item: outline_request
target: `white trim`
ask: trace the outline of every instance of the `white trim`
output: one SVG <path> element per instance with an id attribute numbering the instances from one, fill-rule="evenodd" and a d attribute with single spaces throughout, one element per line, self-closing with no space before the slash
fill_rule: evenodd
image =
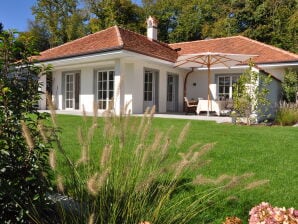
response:
<path id="1" fill-rule="evenodd" d="M 101 61 L 106 60 L 115 60 L 115 56 L 118 57 L 122 57 L 126 56 L 123 52 L 122 50 L 118 51 L 107 52 L 103 53 L 89 55 L 81 56 L 77 56 L 69 58 L 64 58 L 52 60 L 41 62 L 36 63 L 36 65 L 45 64 L 50 64 L 54 66 L 54 67 L 58 67 L 63 66 L 80 64 L 82 68 L 82 64 L 84 64 L 88 65 L 99 60 Z"/>
<path id="2" fill-rule="evenodd" d="M 298 62 L 291 62 L 287 63 L 282 63 L 266 64 L 255 64 L 258 66 L 262 68 L 262 67 L 266 68 L 269 67 L 273 67 L 271 68 L 276 67 L 283 67 L 294 66 L 298 66 Z"/>

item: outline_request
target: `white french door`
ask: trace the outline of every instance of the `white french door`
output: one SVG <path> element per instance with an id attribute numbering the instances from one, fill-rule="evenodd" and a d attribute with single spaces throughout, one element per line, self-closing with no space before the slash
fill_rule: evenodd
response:
<path id="1" fill-rule="evenodd" d="M 97 93 L 98 109 L 102 109 L 104 110 L 109 109 L 113 109 L 113 105 L 114 89 L 114 73 L 116 73 L 112 70 L 107 70 L 103 71 L 98 71 L 97 74 Z"/>
<path id="2" fill-rule="evenodd" d="M 66 74 L 65 75 L 65 109 L 74 109 L 75 101 L 74 95 L 75 91 L 75 74 L 73 73 L 68 73 Z"/>
<path id="3" fill-rule="evenodd" d="M 157 111 L 158 97 L 157 81 L 158 77 L 157 71 L 151 70 L 145 70 L 144 77 L 144 95 L 143 106 L 144 112 L 148 107 L 150 108 L 154 106 L 155 105 Z"/>
<path id="4" fill-rule="evenodd" d="M 174 112 L 178 111 L 178 75 L 172 74 L 168 74 L 167 81 L 167 111 L 170 112 Z"/>
<path id="5" fill-rule="evenodd" d="M 79 109 L 80 101 L 80 72 L 65 72 L 62 77 L 63 93 L 63 109 L 68 109 L 72 110 L 75 109 Z"/>

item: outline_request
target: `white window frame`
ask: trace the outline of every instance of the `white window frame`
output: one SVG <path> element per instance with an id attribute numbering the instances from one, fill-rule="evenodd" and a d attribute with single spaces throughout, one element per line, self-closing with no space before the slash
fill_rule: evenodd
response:
<path id="1" fill-rule="evenodd" d="M 219 74 L 221 75 L 216 75 L 217 89 L 217 99 L 219 100 L 232 99 L 233 91 L 233 84 L 239 79 L 240 75 L 241 74 Z M 229 88 L 227 92 L 220 93 L 220 78 L 230 79 L 229 80 L 228 88 Z"/>

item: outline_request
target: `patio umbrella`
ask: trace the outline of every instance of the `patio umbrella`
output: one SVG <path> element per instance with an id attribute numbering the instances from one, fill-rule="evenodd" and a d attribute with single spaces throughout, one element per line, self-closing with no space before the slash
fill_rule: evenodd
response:
<path id="1" fill-rule="evenodd" d="M 229 68 L 238 64 L 241 64 L 246 61 L 258 55 L 236 54 L 225 53 L 211 52 L 203 52 L 205 53 L 189 54 L 180 55 L 176 61 L 175 66 L 175 67 L 188 68 L 207 68 L 208 70 L 208 108 L 207 115 L 209 116 L 210 93 L 210 78 L 211 68 Z"/>

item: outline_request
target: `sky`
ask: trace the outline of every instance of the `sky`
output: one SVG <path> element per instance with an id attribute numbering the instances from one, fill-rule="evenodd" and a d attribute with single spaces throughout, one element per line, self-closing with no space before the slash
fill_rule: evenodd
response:
<path id="1" fill-rule="evenodd" d="M 36 0 L 0 0 L 0 21 L 3 25 L 5 30 L 11 29 L 15 29 L 20 32 L 25 31 L 28 29 L 28 21 L 30 20 L 34 20 L 34 16 L 31 13 L 31 8 L 36 2 Z M 138 3 L 142 2 L 141 1 L 141 0 L 133 0 L 133 2 Z"/>

